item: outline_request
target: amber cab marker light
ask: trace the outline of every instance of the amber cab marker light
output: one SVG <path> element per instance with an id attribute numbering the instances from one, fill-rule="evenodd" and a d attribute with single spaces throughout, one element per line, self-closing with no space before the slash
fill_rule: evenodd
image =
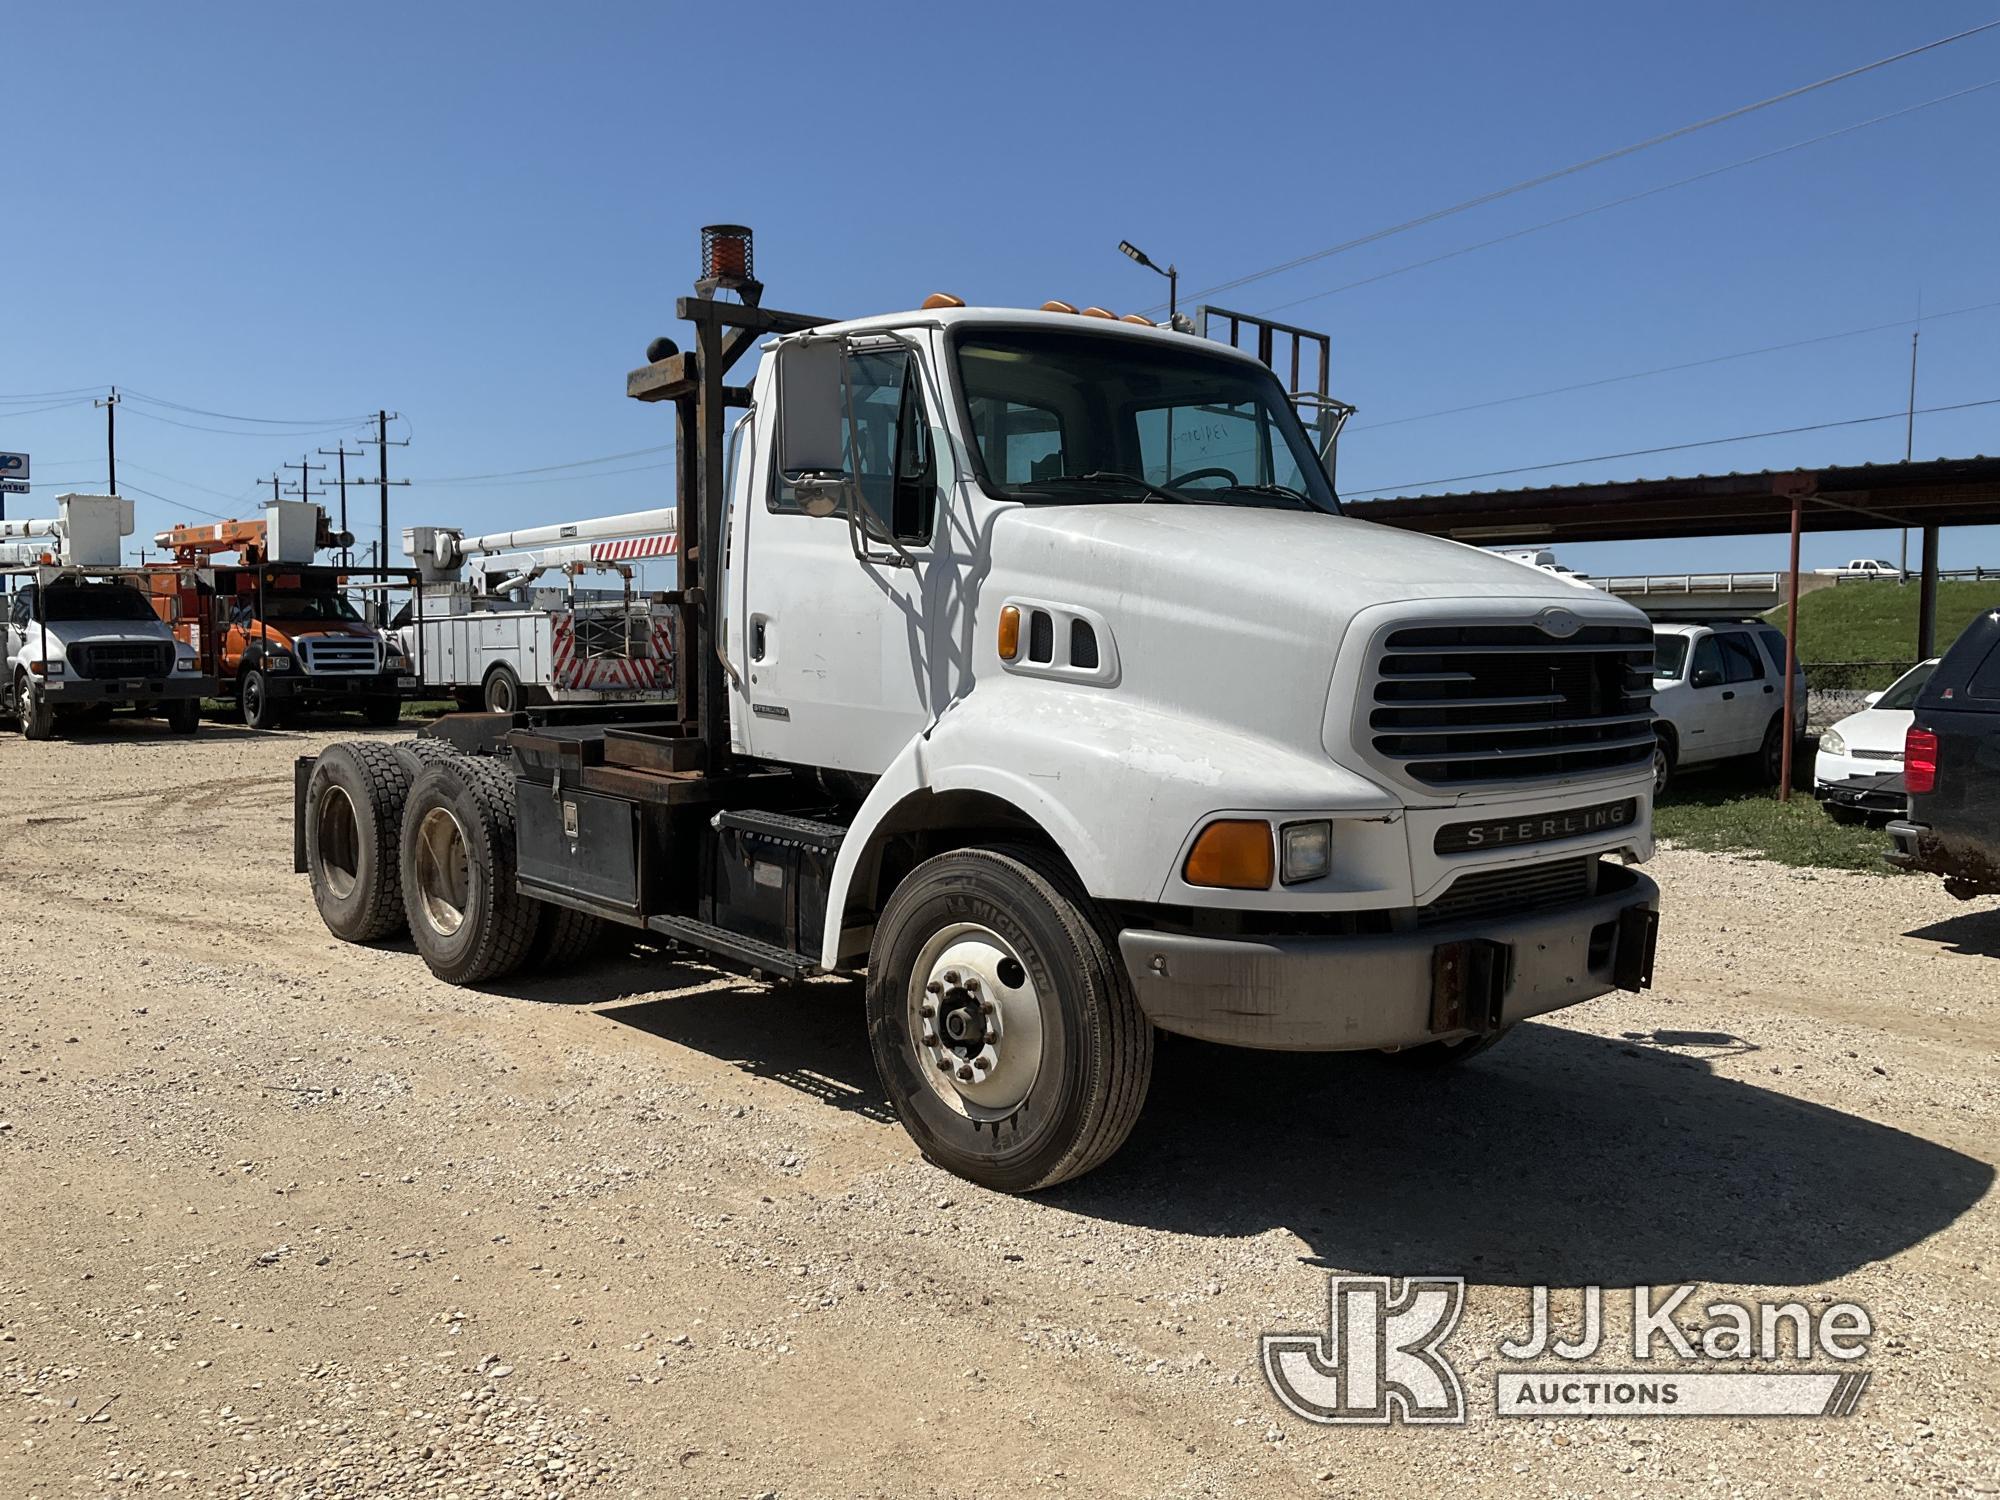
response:
<path id="1" fill-rule="evenodd" d="M 1021 611 L 1015 605 L 1005 605 L 1000 612 L 998 632 L 998 651 L 1002 660 L 1011 662 L 1017 658 L 1019 649 Z"/>
<path id="2" fill-rule="evenodd" d="M 1197 838 L 1184 864 L 1184 878 L 1189 885 L 1228 889 L 1259 890 L 1269 889 L 1276 869 L 1270 824 L 1261 820 L 1219 820 L 1208 825 Z"/>

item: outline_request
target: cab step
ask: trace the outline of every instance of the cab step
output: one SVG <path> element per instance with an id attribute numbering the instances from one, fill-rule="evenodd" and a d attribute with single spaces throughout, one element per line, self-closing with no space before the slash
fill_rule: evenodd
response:
<path id="1" fill-rule="evenodd" d="M 805 955 L 695 919 L 675 916 L 656 915 L 646 919 L 648 929 L 665 937 L 748 967 L 764 976 L 793 980 L 809 977 L 819 971 L 819 964 Z"/>

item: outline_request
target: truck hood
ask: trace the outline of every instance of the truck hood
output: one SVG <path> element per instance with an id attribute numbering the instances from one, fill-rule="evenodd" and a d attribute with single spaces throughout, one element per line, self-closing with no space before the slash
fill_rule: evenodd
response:
<path id="1" fill-rule="evenodd" d="M 1414 599 L 1475 597 L 1549 601 L 1574 607 L 1596 592 L 1475 547 L 1350 518 L 1288 510 L 1156 502 L 1017 507 L 996 518 L 995 541 L 1029 567 L 1067 557 L 1066 571 L 1135 591 L 1194 585 L 1208 592 L 1238 588 L 1246 600 L 1294 599 L 1304 605 L 1336 599 L 1339 614 L 1350 615 L 1372 604 Z M 1088 573 L 1078 572 L 1080 550 L 1089 554 Z"/>
<path id="2" fill-rule="evenodd" d="M 65 649 L 78 645 L 166 641 L 174 640 L 169 628 L 161 621 L 100 621 L 54 621 L 46 626 L 47 636 L 52 645 L 59 643 Z M 43 626 L 32 624 L 25 628 L 25 639 L 30 648 L 38 644 Z"/>

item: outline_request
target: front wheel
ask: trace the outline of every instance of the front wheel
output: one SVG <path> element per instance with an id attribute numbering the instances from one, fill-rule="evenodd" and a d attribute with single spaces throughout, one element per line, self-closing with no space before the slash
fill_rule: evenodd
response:
<path id="1" fill-rule="evenodd" d="M 192 735 L 198 731 L 200 724 L 200 700 L 192 697 L 170 701 L 163 715 L 170 731 L 175 734 Z"/>
<path id="2" fill-rule="evenodd" d="M 23 671 L 17 679 L 15 694 L 19 727 L 24 739 L 42 741 L 54 739 L 56 711 L 42 689 L 30 673 Z"/>
<path id="3" fill-rule="evenodd" d="M 400 718 L 402 705 L 399 697 L 384 696 L 370 698 L 364 701 L 363 714 L 365 723 L 371 727 L 386 727 L 396 724 Z"/>
<path id="4" fill-rule="evenodd" d="M 1153 1030 L 1138 1006 L 1110 930 L 1065 868 L 1037 851 L 1021 848 L 971 848 L 940 855 L 918 866 L 894 891 L 877 925 L 870 954 L 866 1013 L 877 1073 L 906 1129 L 930 1161 L 962 1177 L 1001 1192 L 1028 1192 L 1080 1176 L 1111 1156 L 1128 1136 L 1144 1104 L 1153 1055 Z"/>
<path id="5" fill-rule="evenodd" d="M 1656 735 L 1653 765 L 1653 795 L 1656 802 L 1663 797 L 1672 782 L 1676 767 L 1676 749 L 1674 741 L 1664 733 Z"/>
<path id="6" fill-rule="evenodd" d="M 269 681 L 263 669 L 249 668 L 240 675 L 238 690 L 238 705 L 244 724 L 252 729 L 265 730 L 276 728 L 278 723 L 277 707 L 270 690 Z"/>

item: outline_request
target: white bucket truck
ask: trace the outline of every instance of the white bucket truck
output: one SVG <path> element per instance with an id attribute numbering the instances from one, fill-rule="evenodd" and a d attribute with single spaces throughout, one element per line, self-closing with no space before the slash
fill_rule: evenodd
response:
<path id="1" fill-rule="evenodd" d="M 406 612 L 395 627 L 406 653 L 418 664 L 426 685 L 453 693 L 462 707 L 512 713 L 526 704 L 632 702 L 666 697 L 673 687 L 671 612 L 658 598 L 633 593 L 634 570 L 645 561 L 672 558 L 676 545 L 674 509 L 665 508 L 471 536 L 455 528 L 424 526 L 405 529 L 402 546 L 421 574 L 421 608 Z M 611 573 L 621 581 L 617 590 L 579 586 L 580 577 Z"/>
<path id="2" fill-rule="evenodd" d="M 674 406 L 680 440 L 682 690 L 672 719 L 655 724 L 499 726 L 488 716 L 447 717 L 398 764 L 385 747 L 334 747 L 300 768 L 294 830 L 323 918 L 342 937 L 375 938 L 405 925 L 434 973 L 467 984 L 569 952 L 574 918 L 620 923 L 773 977 L 865 971 L 868 1033 L 882 1085 L 923 1152 L 947 1169 L 1001 1190 L 1030 1191 L 1089 1171 L 1123 1142 L 1145 1100 L 1156 1028 L 1253 1048 L 1390 1051 L 1421 1066 L 1469 1058 L 1525 1019 L 1650 980 L 1658 889 L 1632 866 L 1651 853 L 1651 626 L 1633 607 L 1473 548 L 1345 518 L 1284 385 L 1258 358 L 1181 333 L 1067 312 L 967 308 L 937 296 L 925 308 L 836 324 L 761 307 L 756 283 L 711 270 L 679 311 L 696 329 L 688 354 L 658 340 L 627 393 Z M 728 383 L 731 363 L 762 347 L 749 385 Z"/>
<path id="3" fill-rule="evenodd" d="M 55 517 L 0 521 L 0 568 L 13 575 L 4 628 L 4 678 L 0 678 L 0 711 L 13 717 L 25 739 L 52 739 L 61 720 L 103 716 L 122 706 L 163 717 L 175 733 L 192 734 L 199 728 L 200 699 L 215 692 L 214 678 L 203 675 L 193 649 L 176 641 L 170 627 L 158 616 L 143 585 L 146 570 L 122 564 L 120 548 L 134 526 L 132 501 L 119 495 L 59 495 Z"/>

